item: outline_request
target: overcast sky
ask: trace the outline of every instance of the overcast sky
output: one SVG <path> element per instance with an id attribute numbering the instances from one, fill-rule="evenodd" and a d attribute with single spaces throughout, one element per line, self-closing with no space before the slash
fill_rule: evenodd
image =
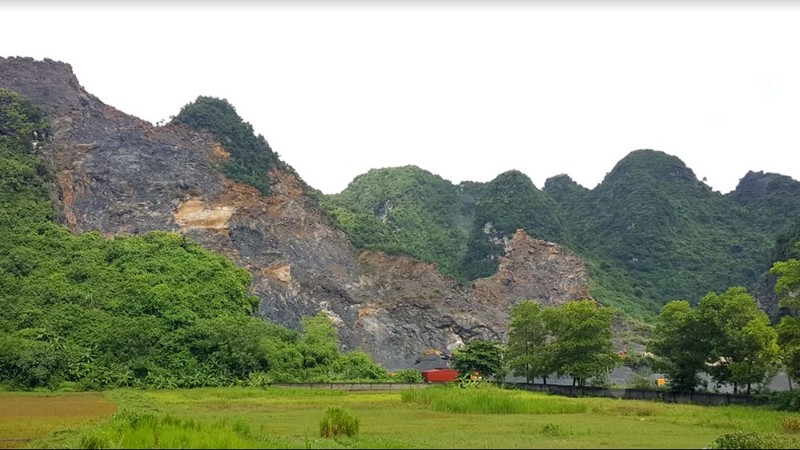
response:
<path id="1" fill-rule="evenodd" d="M 176 114 L 182 106 L 202 94 L 229 99 L 243 118 L 312 186 L 326 193 L 340 192 L 357 175 L 374 168 L 413 164 L 453 181 L 489 181 L 505 170 L 516 169 L 526 173 L 540 189 L 550 176 L 565 173 L 582 185 L 593 189 L 623 156 L 636 149 L 651 148 L 679 157 L 714 189 L 729 193 L 748 170 L 782 173 L 800 180 L 800 8 L 783 2 L 494 2 L 329 2 L 203 2 L 123 2 L 104 9 L 101 2 L 36 2 L 0 3 L 0 56 L 45 57 L 70 63 L 83 87 L 109 105 L 153 123 Z"/>

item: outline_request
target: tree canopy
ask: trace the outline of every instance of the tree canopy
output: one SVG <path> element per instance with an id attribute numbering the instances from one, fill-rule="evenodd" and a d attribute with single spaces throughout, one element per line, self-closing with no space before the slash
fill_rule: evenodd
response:
<path id="1" fill-rule="evenodd" d="M 772 267 L 771 272 L 778 277 L 775 290 L 779 297 L 781 307 L 789 309 L 789 314 L 783 317 L 777 327 L 778 336 L 783 362 L 789 376 L 793 380 L 800 381 L 800 261 L 793 258 L 786 261 L 778 261 Z M 800 243 L 796 243 L 795 248 L 800 252 Z"/>
<path id="2" fill-rule="evenodd" d="M 200 96 L 195 101 L 182 107 L 179 113 L 173 117 L 171 122 L 177 124 L 186 124 L 194 128 L 210 132 L 230 154 L 230 159 L 222 164 L 221 168 L 223 172 L 234 180 L 252 185 L 264 194 L 271 193 L 271 181 L 269 177 L 269 171 L 276 168 L 288 168 L 278 157 L 261 134 L 255 135 L 252 125 L 242 120 L 234 108 L 227 100 L 214 97 Z"/>
<path id="3" fill-rule="evenodd" d="M 704 297 L 693 310 L 686 301 L 674 301 L 667 304 L 659 315 L 653 338 L 647 347 L 662 360 L 660 366 L 672 379 L 672 389 L 679 391 L 694 391 L 700 381 L 697 376 L 700 371 L 708 373 L 716 383 L 732 385 L 736 393 L 741 385 L 746 387 L 749 394 L 752 385 L 761 383 L 776 373 L 779 354 L 776 331 L 771 326 L 766 313 L 759 309 L 753 297 L 742 287 L 732 287 L 722 293 L 711 292 Z"/>
<path id="4" fill-rule="evenodd" d="M 549 330 L 543 314 L 543 309 L 540 304 L 534 301 L 522 301 L 510 310 L 510 318 L 506 358 L 509 368 L 515 376 L 525 376 L 527 383 L 532 383 L 535 378 L 543 378 L 545 385 L 547 377 L 555 371 L 553 367 L 553 356 L 548 345 Z"/>
<path id="5" fill-rule="evenodd" d="M 502 358 L 503 352 L 502 347 L 498 343 L 480 339 L 475 339 L 458 348 L 453 354 L 453 367 L 463 374 L 479 373 L 484 377 L 489 378 L 503 372 L 504 363 Z"/>
<path id="6" fill-rule="evenodd" d="M 608 373 L 621 362 L 619 355 L 613 350 L 612 335 L 612 323 L 616 313 L 613 309 L 603 307 L 592 300 L 572 300 L 560 306 L 541 307 L 536 301 L 522 301 L 511 310 L 506 357 L 507 364 L 516 376 L 525 376 L 529 383 L 535 378 L 542 377 L 546 385 L 546 378 L 553 374 L 572 377 L 577 386 L 585 386 L 588 381 L 603 384 Z"/>

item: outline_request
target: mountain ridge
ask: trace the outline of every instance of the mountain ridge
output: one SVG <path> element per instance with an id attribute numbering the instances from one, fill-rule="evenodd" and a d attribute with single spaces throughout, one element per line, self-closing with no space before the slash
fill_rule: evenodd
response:
<path id="1" fill-rule="evenodd" d="M 478 282 L 475 287 L 459 286 L 429 265 L 401 255 L 359 251 L 322 209 L 318 195 L 295 174 L 277 167 L 268 172 L 271 184 L 268 196 L 254 187 L 228 178 L 219 167 L 232 153 L 209 132 L 178 124 L 154 126 L 105 104 L 84 90 L 68 65 L 50 60 L 40 62 L 29 58 L 0 58 L 0 87 L 14 91 L 43 106 L 52 125 L 52 145 L 46 150 L 58 183 L 58 202 L 63 222 L 77 235 L 91 230 L 106 236 L 161 230 L 182 233 L 209 250 L 225 255 L 252 275 L 251 294 L 259 297 L 257 316 L 296 329 L 301 319 L 323 311 L 336 325 L 343 349 L 364 349 L 388 368 L 410 367 L 421 351 L 431 347 L 445 349 L 476 337 L 490 338 L 505 335 L 510 306 L 523 299 L 536 298 L 553 305 L 587 296 L 588 277 L 583 262 L 572 253 L 519 233 L 501 259 L 500 266 L 513 268 Z M 520 282 L 537 277 L 538 283 Z"/>

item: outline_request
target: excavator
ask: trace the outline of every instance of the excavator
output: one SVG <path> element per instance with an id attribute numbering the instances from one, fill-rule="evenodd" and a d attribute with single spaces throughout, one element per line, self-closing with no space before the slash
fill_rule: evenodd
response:
<path id="1" fill-rule="evenodd" d="M 420 353 L 419 358 L 415 361 L 415 366 L 421 373 L 426 382 L 452 382 L 457 380 L 458 372 L 450 367 L 450 355 L 447 354 L 437 349 L 430 348 Z"/>
<path id="2" fill-rule="evenodd" d="M 419 365 L 424 362 L 427 367 L 429 365 L 438 366 L 442 367 L 430 367 L 430 369 L 441 369 L 450 368 L 450 356 L 439 350 L 434 348 L 428 348 L 420 353 L 420 357 L 415 361 L 415 365 Z"/>

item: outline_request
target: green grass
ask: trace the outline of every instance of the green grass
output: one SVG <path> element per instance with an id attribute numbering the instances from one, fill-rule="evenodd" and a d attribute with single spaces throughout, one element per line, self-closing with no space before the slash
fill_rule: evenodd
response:
<path id="1" fill-rule="evenodd" d="M 581 413 L 586 411 L 588 407 L 586 403 L 563 397 L 546 397 L 532 398 L 528 392 L 522 391 L 510 391 L 488 386 L 479 388 L 437 387 L 402 391 L 401 396 L 403 402 L 427 405 L 436 411 L 459 413 L 488 414 L 558 414 Z"/>
<path id="2" fill-rule="evenodd" d="M 784 429 L 785 419 L 797 414 L 754 407 L 682 405 L 606 398 L 567 398 L 532 392 L 430 387 L 400 392 L 350 392 L 327 390 L 270 388 L 213 388 L 157 391 L 119 390 L 105 392 L 106 397 L 118 405 L 120 411 L 106 421 L 60 432 L 29 444 L 38 448 L 69 448 L 97 446 L 131 448 L 175 447 L 211 448 L 589 448 L 700 448 L 709 446 L 719 437 L 736 432 L 795 438 L 798 434 Z M 320 420 L 331 405 L 347 409 L 360 420 L 359 433 L 354 437 L 320 438 Z M 436 402 L 449 410 L 436 410 Z M 479 406 L 486 401 L 490 406 Z"/>

